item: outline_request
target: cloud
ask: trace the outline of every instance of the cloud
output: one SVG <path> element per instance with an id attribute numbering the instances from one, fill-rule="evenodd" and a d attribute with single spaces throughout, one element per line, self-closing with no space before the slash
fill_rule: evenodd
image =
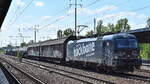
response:
<path id="1" fill-rule="evenodd" d="M 19 36 L 19 27 L 24 36 L 27 36 L 32 34 L 27 32 L 29 31 L 26 31 L 27 29 L 28 28 L 31 27 L 31 24 L 27 23 L 23 23 L 21 24 L 14 24 L 13 26 L 7 27 L 4 25 L 1 33 L 0 33 L 3 37 L 4 38 L 0 38 L 0 41 L 3 41 L 3 45 L 1 46 L 5 46 L 11 42 L 14 46 L 17 40 L 17 43 L 23 42 L 19 40 L 21 39 L 16 36 Z M 23 29 L 25 29 L 26 27 L 26 30 Z M 11 39 L 10 37 L 11 35 Z"/>
<path id="2" fill-rule="evenodd" d="M 137 18 L 142 19 L 146 19 L 148 17 L 146 15 L 142 14 L 137 14 L 137 16 L 136 14 Z"/>
<path id="3" fill-rule="evenodd" d="M 86 8 L 82 8 L 78 9 L 78 14 L 87 14 L 85 15 L 89 14 L 87 15 L 92 15 L 100 13 L 107 11 L 109 11 L 117 9 L 117 7 L 113 5 L 106 5 L 100 8 L 96 8 L 98 9 L 93 10 Z M 70 10 L 69 9 L 68 14 L 73 14 L 74 13 L 74 9 Z"/>
<path id="4" fill-rule="evenodd" d="M 95 10 L 94 12 L 96 13 L 100 13 L 105 11 L 109 11 L 117 9 L 117 7 L 113 5 L 108 5 L 104 6 L 101 8 Z"/>
<path id="5" fill-rule="evenodd" d="M 83 8 L 79 9 L 78 13 L 82 13 L 86 14 L 91 15 L 94 13 L 94 10 L 91 10 L 86 8 Z"/>
<path id="6" fill-rule="evenodd" d="M 51 16 L 42 16 L 41 19 L 44 20 L 49 20 L 53 17 Z"/>
<path id="7" fill-rule="evenodd" d="M 82 8 L 81 11 L 81 13 L 89 14 L 90 15 L 97 14 L 107 11 L 109 11 L 117 9 L 117 7 L 113 5 L 106 5 L 100 8 L 94 9 L 96 10 L 91 10 L 86 8 Z"/>
<path id="8" fill-rule="evenodd" d="M 147 23 L 141 23 L 129 22 L 130 26 L 131 26 L 131 30 L 139 29 L 140 28 L 144 28 L 146 24 Z"/>
<path id="9" fill-rule="evenodd" d="M 103 19 L 118 18 L 124 18 L 128 16 L 135 16 L 137 14 L 134 12 L 121 12 L 113 14 L 108 14 L 98 19 L 98 20 Z"/>
<path id="10" fill-rule="evenodd" d="M 59 19 L 64 19 L 66 17 L 64 16 L 60 16 Z"/>
<path id="11" fill-rule="evenodd" d="M 26 3 L 21 0 L 16 0 L 16 4 L 19 6 L 24 6 L 25 4 Z"/>
<path id="12" fill-rule="evenodd" d="M 126 18 L 131 16 L 132 18 L 145 19 L 147 18 L 147 16 L 143 14 L 139 14 L 135 12 L 125 11 L 123 12 L 122 12 L 111 14 L 104 15 L 103 17 L 98 18 L 98 20 L 103 19 L 103 20 L 107 19 L 118 18 Z"/>
<path id="13" fill-rule="evenodd" d="M 38 2 L 35 2 L 35 6 L 40 7 L 44 6 L 44 3 L 40 1 L 36 1 Z"/>
<path id="14" fill-rule="evenodd" d="M 33 26 L 33 24 L 27 23 L 22 23 L 20 24 L 13 25 L 17 28 L 29 28 Z"/>
<path id="15" fill-rule="evenodd" d="M 146 22 L 141 22 L 147 18 L 148 17 L 144 14 L 141 14 L 136 12 L 124 11 L 123 12 L 108 14 L 107 14 L 102 17 L 97 18 L 97 20 L 103 20 L 104 23 L 102 23 L 106 26 L 109 22 L 110 23 L 116 24 L 119 19 L 123 18 L 127 18 L 129 21 L 129 26 L 130 24 L 132 31 L 133 29 L 144 28 L 146 24 L 144 23 Z"/>

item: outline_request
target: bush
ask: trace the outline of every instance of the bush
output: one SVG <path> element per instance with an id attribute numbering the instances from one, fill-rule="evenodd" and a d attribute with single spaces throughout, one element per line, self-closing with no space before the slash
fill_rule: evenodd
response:
<path id="1" fill-rule="evenodd" d="M 140 51 L 141 49 L 140 54 L 143 59 L 150 59 L 150 43 L 141 43 L 140 46 Z"/>

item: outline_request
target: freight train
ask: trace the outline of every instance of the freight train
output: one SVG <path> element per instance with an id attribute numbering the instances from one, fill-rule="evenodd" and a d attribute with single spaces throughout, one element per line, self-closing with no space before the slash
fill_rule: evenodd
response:
<path id="1" fill-rule="evenodd" d="M 115 34 L 102 36 L 98 37 L 91 37 L 87 38 L 77 39 L 74 37 L 66 37 L 57 39 L 49 40 L 41 42 L 31 45 L 26 48 L 26 49 L 27 54 L 23 57 L 41 60 L 46 61 L 53 61 L 63 63 L 76 64 L 86 66 L 90 66 L 95 68 L 96 69 L 108 70 L 125 72 L 134 71 L 135 67 L 137 69 L 139 69 L 142 63 L 140 55 L 140 51 L 137 39 L 134 35 L 130 34 L 122 33 L 118 33 L 120 34 Z"/>
<path id="2" fill-rule="evenodd" d="M 8 55 L 17 56 L 17 53 L 20 53 L 21 56 L 27 56 L 27 48 L 29 48 L 25 46 L 23 47 L 14 47 L 6 48 L 5 50 L 5 54 Z"/>

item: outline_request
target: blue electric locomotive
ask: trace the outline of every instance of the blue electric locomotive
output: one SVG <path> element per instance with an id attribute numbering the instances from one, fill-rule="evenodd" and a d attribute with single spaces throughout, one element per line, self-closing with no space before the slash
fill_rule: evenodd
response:
<path id="1" fill-rule="evenodd" d="M 85 65 L 96 66 L 102 69 L 112 70 L 115 71 L 119 70 L 120 71 L 133 71 L 135 67 L 136 68 L 140 68 L 141 62 L 140 53 L 138 44 L 137 40 L 135 36 L 130 34 L 121 33 L 119 34 L 108 35 L 101 37 L 92 38 L 88 38 L 77 40 L 73 40 L 68 42 L 67 47 L 67 54 L 66 61 L 71 61 L 83 63 Z"/>

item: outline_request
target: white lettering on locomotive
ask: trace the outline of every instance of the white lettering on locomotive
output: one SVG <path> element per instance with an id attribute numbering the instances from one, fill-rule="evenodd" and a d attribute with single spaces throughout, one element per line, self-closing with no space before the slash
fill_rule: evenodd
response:
<path id="1" fill-rule="evenodd" d="M 95 51 L 95 46 L 94 42 L 90 42 L 92 43 L 84 44 L 86 43 L 78 44 L 76 45 L 73 51 L 74 55 L 74 57 L 75 57 L 85 54 L 90 53 Z"/>

